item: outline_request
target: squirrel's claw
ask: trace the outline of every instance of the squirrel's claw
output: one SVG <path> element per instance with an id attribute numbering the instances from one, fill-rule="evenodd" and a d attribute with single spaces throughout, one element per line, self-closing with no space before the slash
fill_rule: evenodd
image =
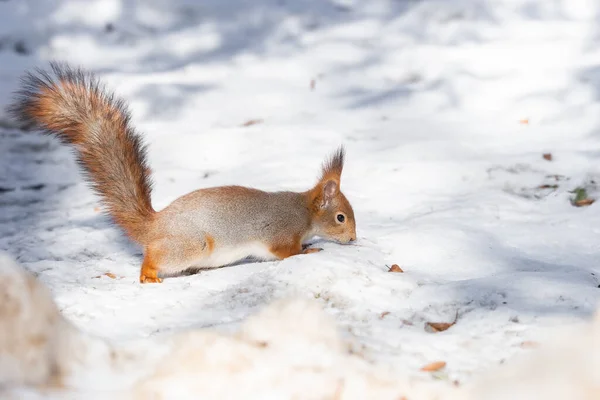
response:
<path id="1" fill-rule="evenodd" d="M 158 277 L 147 277 L 143 275 L 141 275 L 140 278 L 140 283 L 144 284 L 147 283 L 162 283 L 162 279 Z"/>
<path id="2" fill-rule="evenodd" d="M 319 252 L 323 250 L 322 248 L 307 248 L 303 250 L 303 254 L 308 254 L 315 253 Z"/>

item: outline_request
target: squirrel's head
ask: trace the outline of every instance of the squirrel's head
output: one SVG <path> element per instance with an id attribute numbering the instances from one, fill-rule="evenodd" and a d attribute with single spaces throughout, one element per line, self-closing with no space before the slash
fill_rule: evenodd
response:
<path id="1" fill-rule="evenodd" d="M 340 147 L 332 156 L 327 159 L 323 165 L 322 175 L 316 186 L 308 192 L 309 196 L 312 216 L 313 230 L 314 234 L 323 238 L 343 243 L 347 243 L 356 240 L 356 224 L 353 210 L 351 205 L 340 189 L 341 176 L 343 168 L 345 152 L 343 147 Z"/>

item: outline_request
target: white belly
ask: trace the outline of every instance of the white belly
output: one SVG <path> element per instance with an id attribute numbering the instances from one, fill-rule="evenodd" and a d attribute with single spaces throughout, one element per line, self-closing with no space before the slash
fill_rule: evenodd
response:
<path id="1" fill-rule="evenodd" d="M 213 267 L 218 267 L 228 265 L 244 259 L 250 257 L 263 261 L 275 260 L 276 258 L 265 245 L 259 242 L 252 242 L 250 243 L 234 246 L 217 247 L 208 257 L 204 257 L 196 261 L 193 266 L 206 268 Z"/>

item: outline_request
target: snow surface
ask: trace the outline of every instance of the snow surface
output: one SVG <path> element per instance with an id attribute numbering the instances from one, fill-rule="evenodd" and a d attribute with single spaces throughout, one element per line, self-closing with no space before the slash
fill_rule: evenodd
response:
<path id="1" fill-rule="evenodd" d="M 148 140 L 155 183 L 153 203 L 158 209 L 193 189 L 226 184 L 241 184 L 268 190 L 304 190 L 314 183 L 322 158 L 342 142 L 349 152 L 341 186 L 356 211 L 358 238 L 356 245 L 319 244 L 326 251 L 275 262 L 245 264 L 166 280 L 160 285 L 138 285 L 141 253 L 97 212 L 97 200 L 81 178 L 70 150 L 34 132 L 22 132 L 0 111 L 0 249 L 9 253 L 48 286 L 63 316 L 87 333 L 121 344 L 202 327 L 228 333 L 237 331 L 245 319 L 277 299 L 296 296 L 316 299 L 364 358 L 400 376 L 430 378 L 418 368 L 435 360 L 448 362 L 442 380 L 469 382 L 483 371 L 525 351 L 523 342 L 536 341 L 546 332 L 590 317 L 600 299 L 600 215 L 597 204 L 579 208 L 570 205 L 571 190 L 584 185 L 592 196 L 600 195 L 597 183 L 600 178 L 600 47 L 600 4 L 592 0 L 443 0 L 399 1 L 290 0 L 230 1 L 154 0 L 0 0 L 0 108 L 7 104 L 23 70 L 57 59 L 90 68 L 132 105 L 134 123 Z M 456 325 L 442 333 L 427 333 L 424 322 L 451 322 L 458 316 Z M 397 263 L 406 271 L 401 274 L 389 273 L 386 266 Z M 245 127 L 244 122 L 259 119 L 263 122 Z M 557 189 L 540 189 L 539 185 L 558 185 Z M 551 152 L 552 162 L 541 158 Z"/>
<path id="2" fill-rule="evenodd" d="M 0 271 L 2 300 L 0 314 L 3 324 L 0 334 L 0 396 L 4 399 L 153 399 L 164 398 L 189 399 L 202 398 L 211 399 L 244 398 L 268 399 L 293 398 L 320 399 L 363 399 L 369 397 L 395 399 L 405 395 L 421 399 L 439 399 L 442 389 L 446 394 L 445 399 L 455 399 L 461 389 L 403 379 L 378 369 L 350 351 L 348 344 L 342 341 L 330 316 L 324 313 L 318 303 L 311 299 L 278 300 L 247 320 L 234 336 L 205 330 L 189 330 L 177 334 L 156 336 L 119 345 L 83 333 L 76 329 L 61 316 L 47 288 L 6 255 L 0 255 Z"/>

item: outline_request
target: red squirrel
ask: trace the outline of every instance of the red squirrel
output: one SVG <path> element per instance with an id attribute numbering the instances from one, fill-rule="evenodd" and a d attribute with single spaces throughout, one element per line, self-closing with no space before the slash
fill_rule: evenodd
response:
<path id="1" fill-rule="evenodd" d="M 19 121 L 30 124 L 72 146 L 76 152 L 77 160 L 92 188 L 99 195 L 104 210 L 129 238 L 143 246 L 144 255 L 139 278 L 141 283 L 161 283 L 161 276 L 176 274 L 191 268 L 199 269 L 223 266 L 251 257 L 262 260 L 283 259 L 295 255 L 316 252 L 322 249 L 304 247 L 303 243 L 315 236 L 345 244 L 357 239 L 353 208 L 340 189 L 345 150 L 340 146 L 323 164 L 320 178 L 314 187 L 304 192 L 268 192 L 241 186 L 228 186 L 200 189 L 178 198 L 161 211 L 155 211 L 151 203 L 151 172 L 147 162 L 146 148 L 140 135 L 134 130 L 126 103 L 111 92 L 90 72 L 64 64 L 50 63 L 51 72 L 37 69 L 21 78 L 21 86 L 9 111 Z"/>

